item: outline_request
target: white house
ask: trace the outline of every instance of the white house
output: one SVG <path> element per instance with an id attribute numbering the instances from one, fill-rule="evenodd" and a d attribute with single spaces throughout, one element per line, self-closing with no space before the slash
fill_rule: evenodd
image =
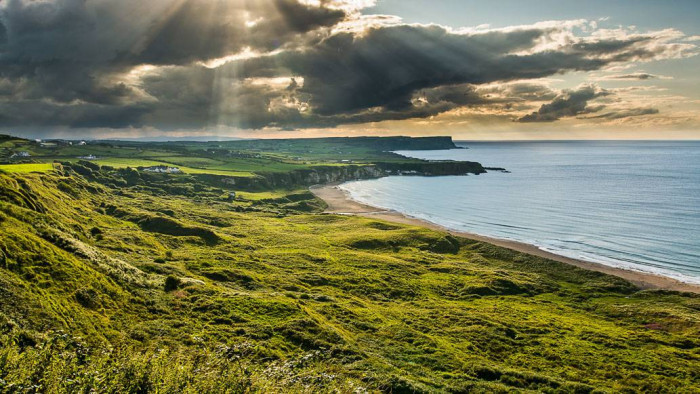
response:
<path id="1" fill-rule="evenodd" d="M 13 155 L 10 156 L 10 158 L 24 158 L 31 157 L 31 156 L 28 152 L 24 151 L 13 154 Z"/>
<path id="2" fill-rule="evenodd" d="M 172 167 L 161 165 L 163 166 L 154 166 L 148 167 L 143 169 L 143 171 L 148 172 L 158 173 L 179 174 L 183 172 L 177 167 Z"/>

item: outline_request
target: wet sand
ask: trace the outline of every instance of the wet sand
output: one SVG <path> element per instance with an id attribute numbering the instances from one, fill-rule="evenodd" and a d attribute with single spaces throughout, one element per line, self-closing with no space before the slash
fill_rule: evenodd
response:
<path id="1" fill-rule="evenodd" d="M 351 199 L 346 192 L 340 189 L 337 184 L 330 184 L 310 187 L 310 191 L 327 203 L 328 207 L 325 213 L 353 215 L 368 217 L 399 223 L 425 227 L 441 231 L 445 231 L 457 236 L 488 243 L 513 250 L 573 265 L 582 268 L 621 277 L 633 283 L 643 289 L 660 289 L 700 293 L 700 285 L 690 284 L 663 276 L 611 267 L 605 265 L 566 257 L 544 251 L 533 245 L 512 241 L 487 237 L 470 233 L 451 230 L 433 223 L 404 215 L 398 212 L 374 207 L 360 203 Z"/>

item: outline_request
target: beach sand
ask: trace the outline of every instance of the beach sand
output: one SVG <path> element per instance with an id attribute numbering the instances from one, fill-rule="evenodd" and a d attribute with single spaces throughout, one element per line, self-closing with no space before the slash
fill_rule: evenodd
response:
<path id="1" fill-rule="evenodd" d="M 573 265 L 581 268 L 600 272 L 624 278 L 643 289 L 659 289 L 700 293 L 700 285 L 684 283 L 674 279 L 658 275 L 622 269 L 566 257 L 544 251 L 533 245 L 512 241 L 487 237 L 470 233 L 451 230 L 433 223 L 404 215 L 398 212 L 383 209 L 363 204 L 353 200 L 336 184 L 312 186 L 309 190 L 327 203 L 328 207 L 325 213 L 353 215 L 368 217 L 399 223 L 425 227 L 441 231 L 445 231 L 457 236 L 488 243 L 513 250 Z"/>

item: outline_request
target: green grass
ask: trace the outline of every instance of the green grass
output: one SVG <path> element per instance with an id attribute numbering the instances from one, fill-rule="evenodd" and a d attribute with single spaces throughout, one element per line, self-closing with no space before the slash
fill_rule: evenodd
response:
<path id="1" fill-rule="evenodd" d="M 291 193 L 290 191 L 284 190 L 276 190 L 274 191 L 252 192 L 237 192 L 238 196 L 244 199 L 256 201 L 262 200 L 273 199 L 277 199 L 282 198 Z M 305 189 L 301 189 L 296 191 L 301 193 Z"/>
<path id="2" fill-rule="evenodd" d="M 183 166 L 176 166 L 179 168 L 185 173 L 190 174 L 207 174 L 227 176 L 244 177 L 252 177 L 256 175 L 251 172 L 235 170 L 223 170 L 203 168 L 195 168 Z"/>
<path id="3" fill-rule="evenodd" d="M 260 170 L 263 164 L 281 171 L 306 168 L 339 148 L 324 141 L 244 143 L 246 151 L 227 149 L 237 144 L 130 144 L 98 147 L 105 152 L 122 152 L 91 164 L 65 164 L 60 171 L 40 173 L 0 172 L 0 392 L 540 392 L 584 393 L 599 392 L 697 392 L 700 388 L 700 296 L 664 291 L 641 291 L 622 279 L 422 228 L 357 217 L 321 214 L 324 205 L 306 190 L 299 174 Z M 214 176 L 148 174 L 124 168 L 177 162 L 189 169 L 234 173 L 236 168 L 269 174 L 268 184 L 224 183 Z M 321 149 L 310 161 L 293 165 L 292 152 Z M 61 156 L 61 148 L 45 152 L 44 160 L 78 161 L 75 157 Z M 355 146 L 354 158 L 388 155 Z M 69 148 L 72 155 L 94 149 L 89 146 Z M 253 157 L 245 156 L 257 148 L 274 150 Z M 112 171 L 94 164 L 118 167 Z"/>
<path id="4" fill-rule="evenodd" d="M 148 167 L 153 166 L 164 165 L 165 163 L 161 161 L 151 160 L 147 159 L 129 158 L 110 157 L 106 157 L 90 161 L 103 166 L 109 166 L 117 168 L 123 168 L 130 167 L 134 168 L 139 167 Z"/>
<path id="5" fill-rule="evenodd" d="M 351 392 L 357 390 L 437 392 L 593 392 L 691 392 L 699 387 L 700 299 L 697 295 L 638 290 L 624 280 L 473 241 L 453 239 L 440 232 L 364 218 L 301 212 L 299 203 L 314 201 L 300 190 L 238 194 L 248 201 L 223 201 L 216 187 L 194 183 L 195 197 L 167 193 L 175 180 L 113 188 L 78 177 L 47 173 L 0 175 L 0 309 L 0 392 L 41 385 L 43 391 L 132 391 L 197 392 L 210 390 L 303 392 L 308 391 Z"/>
<path id="6" fill-rule="evenodd" d="M 131 158 L 108 157 L 110 158 L 101 158 L 96 160 L 92 160 L 95 164 L 117 168 L 125 168 L 129 167 L 133 168 L 142 167 L 161 166 L 161 165 L 177 167 L 186 174 L 207 174 L 242 177 L 251 177 L 255 175 L 251 172 L 230 170 L 224 170 L 201 168 L 195 168 L 181 165 L 171 160 L 171 157 L 167 157 L 160 160 L 156 160 Z M 76 162 L 80 159 L 71 159 L 70 162 Z"/>
<path id="7" fill-rule="evenodd" d="M 42 172 L 47 172 L 53 170 L 53 165 L 49 163 L 35 163 L 30 164 L 18 164 L 0 165 L 0 171 L 4 171 L 10 173 L 19 173 Z"/>
<path id="8" fill-rule="evenodd" d="M 192 174 L 208 174 L 225 176 L 248 177 L 258 174 L 282 174 L 297 170 L 310 169 L 321 166 L 346 166 L 350 164 L 366 164 L 378 161 L 389 162 L 417 162 L 417 160 L 404 158 L 386 151 L 391 144 L 398 143 L 397 149 L 407 142 L 403 140 L 383 139 L 378 140 L 346 139 L 268 140 L 201 143 L 189 142 L 163 143 L 147 143 L 116 141 L 93 142 L 83 145 L 58 142 L 49 147 L 43 147 L 32 141 L 13 138 L 6 138 L 0 141 L 0 161 L 11 162 L 10 156 L 15 152 L 26 151 L 31 154 L 33 160 L 49 163 L 56 161 L 61 162 L 76 162 L 80 156 L 92 155 L 102 158 L 94 162 L 118 168 L 158 165 L 179 166 L 184 172 Z"/>

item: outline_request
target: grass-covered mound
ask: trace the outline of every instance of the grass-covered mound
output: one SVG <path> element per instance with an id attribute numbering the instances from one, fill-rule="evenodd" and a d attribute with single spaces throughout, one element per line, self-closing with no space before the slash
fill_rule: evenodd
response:
<path id="1" fill-rule="evenodd" d="M 700 299 L 697 295 L 658 291 L 640 291 L 624 280 L 430 230 L 355 217 L 319 214 L 323 204 L 302 191 L 246 193 L 237 199 L 221 198 L 226 191 L 186 175 L 148 178 L 125 170 L 68 166 L 48 174 L 0 174 L 0 392 L 244 392 L 365 391 L 408 392 L 694 392 L 700 388 Z"/>

